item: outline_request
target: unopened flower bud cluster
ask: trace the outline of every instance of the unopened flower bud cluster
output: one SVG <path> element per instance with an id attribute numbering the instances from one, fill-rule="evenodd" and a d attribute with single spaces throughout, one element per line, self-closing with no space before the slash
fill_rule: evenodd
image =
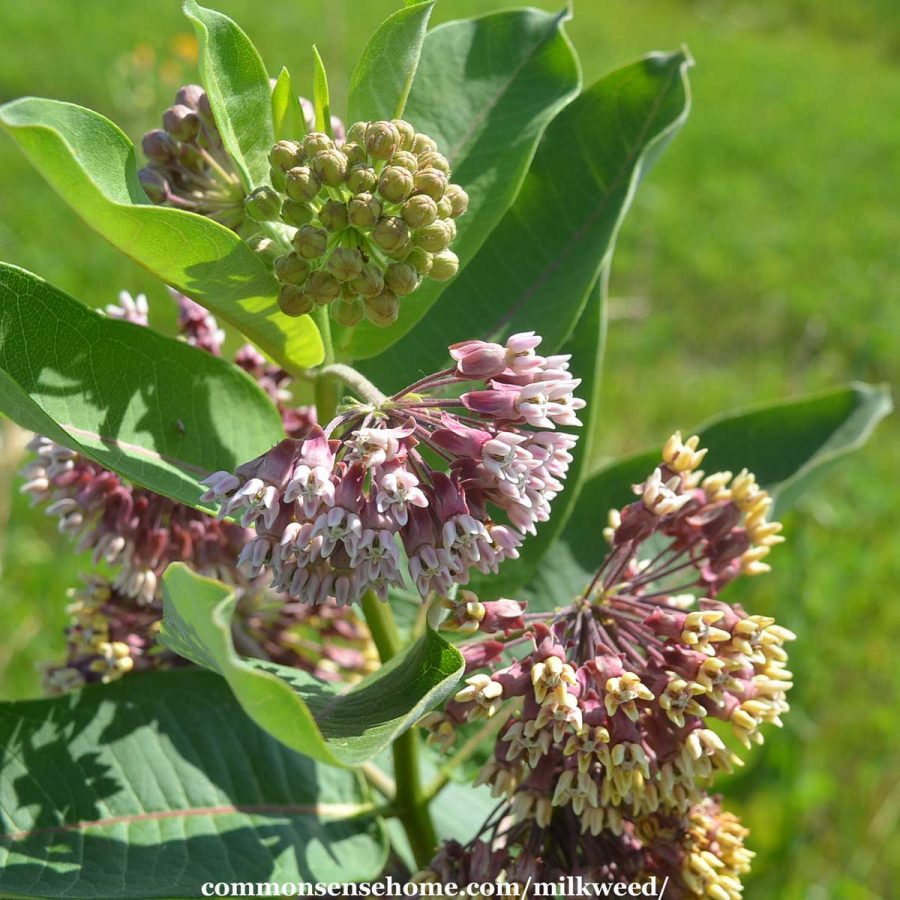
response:
<path id="1" fill-rule="evenodd" d="M 348 130 L 346 143 L 337 142 L 324 133 L 310 132 L 300 141 L 279 141 L 270 152 L 271 179 L 275 189 L 260 188 L 247 199 L 247 213 L 260 221 L 279 219 L 293 229 L 291 252 L 275 259 L 275 274 L 282 283 L 279 305 L 287 315 L 305 315 L 317 306 L 329 306 L 336 321 L 351 327 L 365 317 L 378 326 L 388 326 L 398 318 L 400 299 L 414 291 L 425 276 L 444 281 L 457 273 L 458 259 L 449 248 L 456 234 L 456 218 L 465 212 L 469 201 L 464 189 L 450 182 L 450 165 L 433 140 L 401 120 L 354 123 Z"/>

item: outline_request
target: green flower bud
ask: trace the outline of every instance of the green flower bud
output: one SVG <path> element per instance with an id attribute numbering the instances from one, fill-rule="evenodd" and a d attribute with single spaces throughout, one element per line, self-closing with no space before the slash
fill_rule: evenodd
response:
<path id="1" fill-rule="evenodd" d="M 452 203 L 445 195 L 437 204 L 438 217 L 442 219 L 448 219 L 451 217 L 452 209 Z"/>
<path id="2" fill-rule="evenodd" d="M 426 135 L 421 133 L 417 133 L 412 142 L 411 151 L 418 156 L 424 153 L 437 151 L 437 144 L 433 139 Z"/>
<path id="3" fill-rule="evenodd" d="M 415 267 L 406 262 L 390 264 L 385 272 L 384 279 L 386 287 L 399 297 L 405 296 L 411 293 L 419 286 L 419 275 Z"/>
<path id="4" fill-rule="evenodd" d="M 365 313 L 370 322 L 380 327 L 387 327 L 391 325 L 397 320 L 399 313 L 399 300 L 390 290 L 386 290 L 376 297 L 365 299 Z"/>
<path id="5" fill-rule="evenodd" d="M 342 296 L 335 301 L 331 308 L 331 312 L 332 316 L 338 324 L 347 327 L 353 327 L 361 321 L 364 315 L 365 309 L 363 301 L 358 297 L 347 298 Z"/>
<path id="6" fill-rule="evenodd" d="M 414 267 L 419 275 L 423 278 L 427 276 L 430 272 L 432 267 L 432 254 L 420 247 L 413 247 L 408 254 L 406 258 L 406 263 Z"/>
<path id="7" fill-rule="evenodd" d="M 409 230 L 402 218 L 390 216 L 382 216 L 375 226 L 372 232 L 372 238 L 379 247 L 385 251 L 400 250 L 409 240 Z"/>
<path id="8" fill-rule="evenodd" d="M 360 193 L 350 199 L 347 204 L 349 223 L 359 228 L 372 228 L 380 218 L 382 209 L 380 201 L 370 193 Z"/>
<path id="9" fill-rule="evenodd" d="M 334 301 L 341 294 L 341 286 L 335 277 L 329 272 L 322 270 L 317 270 L 310 275 L 306 285 L 306 291 L 316 304 L 325 305 Z"/>
<path id="10" fill-rule="evenodd" d="M 310 266 L 308 262 L 300 257 L 294 252 L 277 258 L 274 264 L 275 274 L 279 281 L 283 283 L 298 285 L 303 284 L 310 272 Z"/>
<path id="11" fill-rule="evenodd" d="M 413 176 L 410 171 L 402 167 L 390 165 L 383 170 L 379 179 L 378 190 L 382 197 L 393 203 L 401 203 L 409 197 L 413 189 Z"/>
<path id="12" fill-rule="evenodd" d="M 411 150 L 416 135 L 414 127 L 407 121 L 400 119 L 393 119 L 391 123 L 395 126 L 400 136 L 400 148 L 405 151 Z"/>
<path id="13" fill-rule="evenodd" d="M 367 128 L 369 124 L 368 122 L 357 122 L 352 124 L 347 132 L 347 142 L 363 145 L 365 138 Z"/>
<path id="14" fill-rule="evenodd" d="M 447 248 L 451 239 L 451 235 L 446 223 L 453 220 L 444 220 L 438 219 L 430 225 L 416 231 L 413 236 L 414 244 L 432 253 L 437 253 Z"/>
<path id="15" fill-rule="evenodd" d="M 286 193 L 286 179 L 284 171 L 277 167 L 271 166 L 269 172 L 270 180 L 274 188 L 281 193 Z"/>
<path id="16" fill-rule="evenodd" d="M 389 159 L 400 146 L 400 134 L 396 126 L 387 121 L 377 121 L 369 124 L 366 128 L 364 145 L 369 155 L 374 159 L 385 160 Z"/>
<path id="17" fill-rule="evenodd" d="M 360 275 L 364 265 L 362 256 L 359 250 L 350 248 L 337 247 L 333 252 L 328 260 L 327 267 L 337 280 L 343 282 L 350 281 Z"/>
<path id="18" fill-rule="evenodd" d="M 315 213 L 314 209 L 306 202 L 288 199 L 283 202 L 281 212 L 281 218 L 285 223 L 294 227 L 299 227 L 310 223 L 314 217 Z"/>
<path id="19" fill-rule="evenodd" d="M 357 164 L 350 169 L 347 178 L 347 187 L 355 194 L 371 192 L 375 187 L 377 183 L 377 176 L 373 167 Z"/>
<path id="20" fill-rule="evenodd" d="M 274 264 L 279 252 L 278 248 L 272 239 L 264 235 L 256 234 L 246 239 L 247 244 L 253 252 L 258 254 Z"/>
<path id="21" fill-rule="evenodd" d="M 344 181 L 347 173 L 347 159 L 341 151 L 336 148 L 320 151 L 311 158 L 311 167 L 317 178 L 324 184 L 331 187 L 336 187 Z"/>
<path id="22" fill-rule="evenodd" d="M 253 190 L 246 198 L 244 203 L 246 215 L 253 220 L 261 222 L 270 221 L 278 218 L 282 205 L 280 196 L 272 187 L 262 186 Z"/>
<path id="23" fill-rule="evenodd" d="M 325 230 L 332 233 L 341 231 L 347 227 L 348 223 L 348 213 L 346 205 L 340 201 L 331 199 L 327 201 L 320 210 L 318 215 L 319 221 Z"/>
<path id="24" fill-rule="evenodd" d="M 163 115 L 163 125 L 166 131 L 179 141 L 190 142 L 195 140 L 199 134 L 201 126 L 200 118 L 194 110 L 184 105 L 176 104 L 165 111 Z"/>
<path id="25" fill-rule="evenodd" d="M 379 295 L 384 290 L 384 281 L 382 271 L 372 263 L 368 263 L 364 265 L 360 274 L 350 282 L 350 287 L 359 295 L 364 298 L 371 298 Z"/>
<path id="26" fill-rule="evenodd" d="M 446 158 L 438 150 L 422 152 L 418 158 L 419 167 L 423 169 L 428 168 L 434 168 L 442 172 L 449 177 L 450 173 L 450 165 Z"/>
<path id="27" fill-rule="evenodd" d="M 271 166 L 284 172 L 293 167 L 301 164 L 301 152 L 299 144 L 293 141 L 281 140 L 276 143 L 272 148 L 268 157 Z"/>
<path id="28" fill-rule="evenodd" d="M 433 223 L 438 218 L 439 206 L 431 197 L 423 194 L 411 196 L 405 203 L 401 210 L 401 216 L 411 229 L 423 228 Z"/>
<path id="29" fill-rule="evenodd" d="M 310 132 L 302 139 L 302 149 L 307 158 L 311 158 L 320 151 L 332 149 L 334 147 L 334 143 L 328 135 L 322 132 Z"/>
<path id="30" fill-rule="evenodd" d="M 283 284 L 279 292 L 278 305 L 283 313 L 292 317 L 298 317 L 307 314 L 312 311 L 314 304 L 313 300 L 302 287 L 290 284 Z"/>
<path id="31" fill-rule="evenodd" d="M 418 170 L 419 166 L 417 157 L 412 152 L 401 150 L 395 153 L 389 161 L 391 166 L 398 166 L 414 173 Z"/>
<path id="32" fill-rule="evenodd" d="M 459 260 L 455 253 L 450 250 L 444 250 L 434 255 L 430 276 L 438 281 L 443 281 L 448 280 L 456 275 L 459 268 Z"/>
<path id="33" fill-rule="evenodd" d="M 369 160 L 364 148 L 360 144 L 354 143 L 345 143 L 340 149 L 347 159 L 348 169 L 355 165 L 365 165 Z"/>
<path id="34" fill-rule="evenodd" d="M 450 215 L 454 218 L 461 216 L 467 211 L 469 200 L 467 192 L 458 184 L 449 184 L 445 192 L 444 199 L 450 201 L 451 207 Z"/>
<path id="35" fill-rule="evenodd" d="M 307 260 L 316 259 L 322 256 L 327 246 L 328 236 L 327 232 L 321 228 L 306 223 L 298 229 L 293 238 L 293 244 L 298 255 Z"/>
<path id="36" fill-rule="evenodd" d="M 416 192 L 430 197 L 436 201 L 442 199 L 447 186 L 447 177 L 444 173 L 437 169 L 431 168 L 425 168 L 419 170 L 414 176 L 414 187 Z"/>
<path id="37" fill-rule="evenodd" d="M 285 174 L 285 189 L 288 196 L 292 199 L 298 201 L 308 201 L 314 199 L 319 192 L 321 186 L 319 181 L 309 168 L 305 166 L 296 166 L 289 169 Z"/>

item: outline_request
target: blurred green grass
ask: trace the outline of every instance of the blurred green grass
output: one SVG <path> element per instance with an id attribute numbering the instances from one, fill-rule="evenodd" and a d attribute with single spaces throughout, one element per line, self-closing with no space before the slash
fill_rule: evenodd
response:
<path id="1" fill-rule="evenodd" d="M 612 279 L 612 312 L 599 447 L 604 456 L 636 450 L 722 410 L 825 387 L 850 378 L 897 382 L 900 339 L 900 217 L 900 12 L 894 0 L 847 4 L 834 0 L 766 0 L 756 3 L 581 0 L 570 28 L 589 83 L 606 70 L 645 51 L 688 44 L 698 64 L 692 72 L 694 108 L 689 122 L 643 185 L 621 236 Z M 789 542 L 773 554 L 774 573 L 730 593 L 754 611 L 772 614 L 799 634 L 791 657 L 797 685 L 786 725 L 725 788 L 732 805 L 752 828 L 752 846 L 759 854 L 747 894 L 751 898 L 871 898 L 896 896 L 900 871 L 900 668 L 894 663 L 900 630 L 897 466 L 900 428 L 892 419 L 877 432 L 870 446 L 829 475 L 785 523 Z M 177 0 L 130 3 L 35 1 L 5 8 L 0 45 L 0 100 L 28 93 L 74 100 L 113 117 L 135 138 L 152 123 L 180 82 L 194 78 Z M 0 697 L 19 697 L 39 691 L 35 665 L 61 652 L 65 594 L 86 564 L 53 534 L 52 524 L 7 490 L 16 436 L 6 434 L 0 473 Z M 89 304 L 108 303 L 121 288 L 149 291 L 157 324 L 171 321 L 164 292 L 150 277 L 86 231 L 4 138 L 0 144 L 0 258 L 32 269 Z M 349 68 L 374 24 L 397 4 L 368 0 L 364 16 L 351 0 L 309 0 L 304 4 L 223 0 L 218 6 L 243 23 L 274 70 L 286 63 L 296 76 L 311 72 L 308 47 L 316 39 L 329 67 L 334 97 L 344 96 Z M 496 7 L 472 0 L 441 0 L 439 21 Z M 152 74 L 149 88 L 138 88 L 143 69 Z"/>

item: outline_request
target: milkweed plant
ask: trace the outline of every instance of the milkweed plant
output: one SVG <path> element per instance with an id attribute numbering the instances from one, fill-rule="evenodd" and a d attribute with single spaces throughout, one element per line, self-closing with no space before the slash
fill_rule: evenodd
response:
<path id="1" fill-rule="evenodd" d="M 88 226 L 161 280 L 152 300 L 127 293 L 95 312 L 26 270 L 0 266 L 2 413 L 33 433 L 20 487 L 92 563 L 69 595 L 65 654 L 44 667 L 45 699 L 3 704 L 1 883 L 4 895 L 52 897 L 197 897 L 207 881 L 371 883 L 390 876 L 412 894 L 452 882 L 475 896 L 526 895 L 539 883 L 574 896 L 573 884 L 666 884 L 667 896 L 738 900 L 753 858 L 747 831 L 716 790 L 789 712 L 791 629 L 729 599 L 733 580 L 765 576 L 785 536 L 776 518 L 819 466 L 860 445 L 890 404 L 883 390 L 858 384 L 721 417 L 698 430 L 661 436 L 658 450 L 610 461 L 593 450 L 607 428 L 598 393 L 604 342 L 606 286 L 616 233 L 642 177 L 689 115 L 688 53 L 652 53 L 584 87 L 562 15 L 518 8 L 428 28 L 433 2 L 409 3 L 378 26 L 352 71 L 347 98 L 332 98 L 323 61 L 313 49 L 308 85 L 284 68 L 272 79 L 247 35 L 223 14 L 185 2 L 199 40 L 200 84 L 184 85 L 137 147 L 106 117 L 65 102 L 24 97 L 0 108 L 5 132 Z M 177 311 L 177 338 L 152 329 L 168 307 Z"/>

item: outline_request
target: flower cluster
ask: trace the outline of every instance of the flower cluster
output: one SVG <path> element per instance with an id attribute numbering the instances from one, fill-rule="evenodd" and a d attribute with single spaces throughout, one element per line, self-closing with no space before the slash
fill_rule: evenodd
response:
<path id="1" fill-rule="evenodd" d="M 224 145 L 214 119 L 206 91 L 200 85 L 186 85 L 177 92 L 175 104 L 164 111 L 161 129 L 154 129 L 143 136 L 142 146 L 149 163 L 138 174 L 150 202 L 183 209 L 209 217 L 236 231 L 244 221 L 245 192 L 236 168 Z"/>
<path id="2" fill-rule="evenodd" d="M 468 662 L 465 685 L 443 711 L 426 717 L 432 743 L 451 746 L 458 724 L 506 712 L 492 758 L 478 778 L 506 801 L 514 819 L 551 832 L 561 818 L 575 822 L 587 855 L 593 839 L 611 840 L 640 833 L 641 822 L 652 816 L 686 817 L 705 802 L 704 789 L 718 772 L 731 770 L 741 760 L 727 748 L 712 722 L 727 723 L 744 746 L 762 742 L 762 725 L 780 725 L 791 680 L 784 644 L 795 636 L 766 616 L 750 615 L 717 599 L 721 588 L 740 574 L 755 575 L 768 570 L 763 558 L 780 539 L 780 525 L 766 519 L 772 500 L 748 472 L 705 475 L 697 469 L 704 454 L 694 437 L 685 442 L 677 433 L 666 443 L 660 465 L 635 490 L 639 499 L 611 515 L 606 535 L 612 548 L 581 597 L 552 614 L 530 613 L 507 600 L 507 619 L 480 617 L 476 598 L 460 596 L 448 620 L 454 629 L 467 618 L 488 638 L 462 646 Z M 741 866 L 713 862 L 700 850 L 689 855 L 684 884 L 703 895 L 734 898 L 740 892 L 734 881 Z M 530 650 L 509 662 L 504 649 L 530 643 Z"/>
<path id="3" fill-rule="evenodd" d="M 678 900 L 699 896 L 715 900 L 739 900 L 742 888 L 741 877 L 749 871 L 753 853 L 743 846 L 747 831 L 735 816 L 721 809 L 719 798 L 706 797 L 684 813 L 653 813 L 628 824 L 618 833 L 607 832 L 587 841 L 577 835 L 577 823 L 570 811 L 565 811 L 544 829 L 532 821 L 495 813 L 479 831 L 479 836 L 464 846 L 453 840 L 443 845 L 427 870 L 417 873 L 412 880 L 417 883 L 457 883 L 461 888 L 483 884 L 504 884 L 513 896 L 524 896 L 525 887 L 535 881 L 554 883 L 560 888 L 557 896 L 582 896 L 587 884 L 639 884 L 655 877 L 657 886 L 665 885 L 666 896 Z M 496 892 L 466 895 L 480 897 L 497 896 Z"/>
<path id="4" fill-rule="evenodd" d="M 391 325 L 399 314 L 399 299 L 415 290 L 425 276 L 444 281 L 457 273 L 458 259 L 449 247 L 456 234 L 455 219 L 467 210 L 468 196 L 460 186 L 450 183 L 450 165 L 433 140 L 401 120 L 354 123 L 347 132 L 348 142 L 337 141 L 322 132 L 310 132 L 300 141 L 279 140 L 270 153 L 272 188 L 260 187 L 247 198 L 247 214 L 258 220 L 279 220 L 291 228 L 293 251 L 275 259 L 275 272 L 282 285 L 279 301 L 283 313 L 296 316 L 308 313 L 316 306 L 329 305 L 337 322 L 352 327 L 364 317 L 378 326 Z"/>
<path id="5" fill-rule="evenodd" d="M 239 525 L 220 520 L 129 483 L 104 467 L 38 434 L 27 445 L 35 456 L 25 465 L 23 490 L 57 519 L 60 532 L 77 540 L 79 550 L 92 550 L 97 564 L 102 562 L 118 570 L 112 581 L 92 577 L 72 598 L 66 663 L 48 668 L 45 681 L 53 693 L 94 681 L 108 682 L 128 672 L 169 666 L 178 659 L 156 641 L 161 617 L 160 577 L 170 561 L 184 561 L 197 571 L 235 586 L 238 596 L 234 629 L 243 651 L 312 672 L 319 677 L 354 680 L 372 669 L 374 649 L 366 626 L 348 610 L 287 603 L 244 575 L 237 566 L 237 559 L 253 532 Z M 248 345 L 239 350 L 234 362 L 254 377 L 278 405 L 287 434 L 306 435 L 316 422 L 313 408 L 290 406 L 290 377 Z M 178 304 L 181 335 L 189 343 L 218 356 L 225 336 L 212 316 L 202 307 L 174 291 L 170 292 Z M 133 298 L 124 290 L 106 312 L 109 316 L 146 327 L 149 307 L 143 294 Z"/>
<path id="6" fill-rule="evenodd" d="M 553 430 L 558 425 L 579 425 L 576 413 L 584 404 L 571 393 L 580 384 L 568 371 L 568 356 L 540 357 L 535 351 L 541 339 L 530 332 L 512 336 L 504 346 L 474 341 L 450 347 L 457 366 L 424 378 L 388 399 L 368 385 L 369 403 L 351 405 L 324 428 L 314 428 L 305 440 L 288 439 L 233 472 L 218 472 L 207 478 L 207 499 L 221 501 L 221 515 L 238 517 L 242 525 L 256 527 L 256 538 L 246 544 L 239 560 L 253 578 L 267 566 L 272 572 L 273 587 L 305 602 L 323 602 L 332 596 L 340 606 L 360 600 L 368 590 L 385 600 L 390 587 L 403 585 L 400 569 L 402 544 L 410 577 L 421 596 L 447 594 L 454 584 L 467 583 L 471 569 L 494 573 L 503 559 L 517 556 L 522 537 L 548 518 L 551 501 L 562 488 L 576 438 Z M 474 380 L 476 368 L 484 382 L 480 388 L 449 399 L 436 395 Z"/>
<path id="7" fill-rule="evenodd" d="M 48 666 L 44 673 L 45 686 L 50 693 L 56 694 L 79 688 L 88 683 L 109 683 L 132 671 L 168 668 L 185 663 L 183 659 L 157 642 L 161 619 L 159 607 L 152 603 L 138 604 L 103 578 L 89 578 L 81 589 L 70 592 L 71 601 L 67 608 L 71 620 L 66 632 L 66 659 L 63 664 Z"/>

